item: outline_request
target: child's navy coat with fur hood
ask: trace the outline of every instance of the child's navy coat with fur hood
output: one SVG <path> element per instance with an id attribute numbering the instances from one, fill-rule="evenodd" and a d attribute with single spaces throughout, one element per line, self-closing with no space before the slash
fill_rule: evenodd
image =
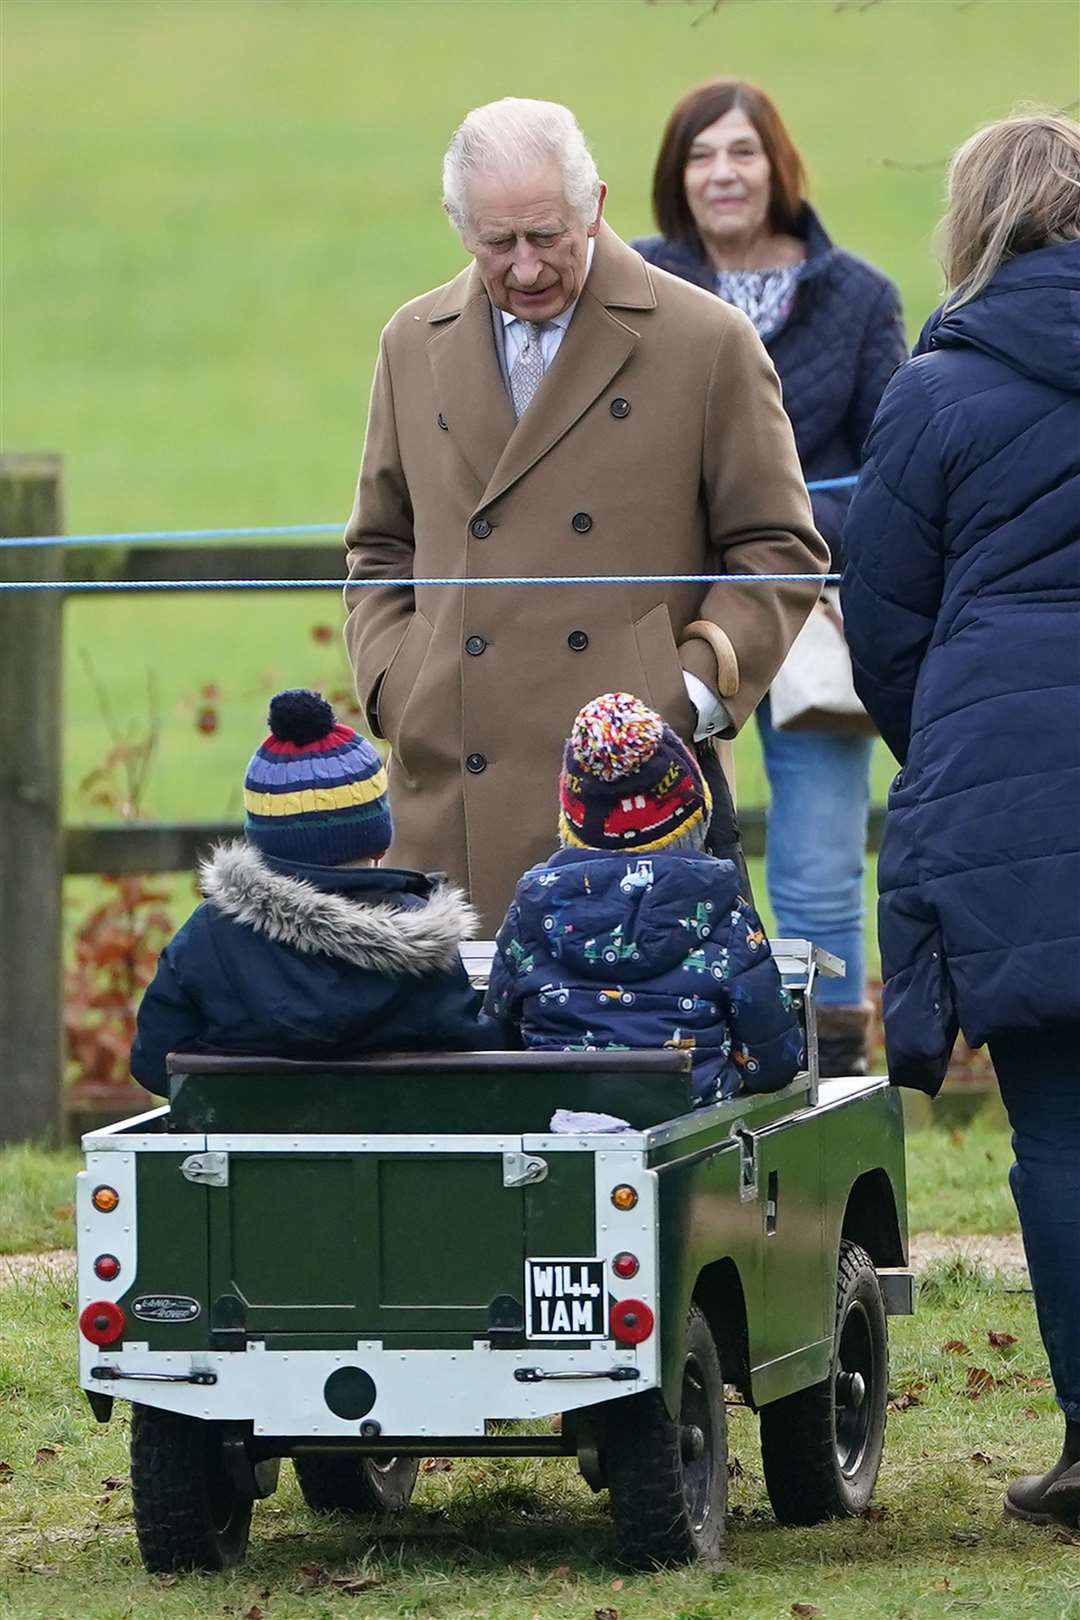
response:
<path id="1" fill-rule="evenodd" d="M 486 1044 L 477 1022 L 481 996 L 471 988 L 458 949 L 474 930 L 477 918 L 459 891 L 423 874 L 404 870 L 307 866 L 267 857 L 243 841 L 220 847 L 200 870 L 204 900 L 162 953 L 156 975 L 140 1005 L 131 1059 L 132 1075 L 154 1093 L 167 1091 L 166 1055 L 177 1050 L 274 1055 L 294 1059 L 341 1059 L 372 1051 L 467 1049 Z"/>

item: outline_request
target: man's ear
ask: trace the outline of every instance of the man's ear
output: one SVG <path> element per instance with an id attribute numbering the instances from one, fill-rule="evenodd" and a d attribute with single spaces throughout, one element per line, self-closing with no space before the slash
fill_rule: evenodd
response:
<path id="1" fill-rule="evenodd" d="M 595 219 L 587 229 L 588 236 L 593 237 L 597 234 L 601 223 L 607 192 L 606 184 L 601 181 Z"/>

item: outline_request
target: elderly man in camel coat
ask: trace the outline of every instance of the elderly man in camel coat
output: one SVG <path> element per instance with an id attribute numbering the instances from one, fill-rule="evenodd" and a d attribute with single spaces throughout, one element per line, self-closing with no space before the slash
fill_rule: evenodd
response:
<path id="1" fill-rule="evenodd" d="M 576 583 L 590 575 L 821 574 L 829 551 L 816 532 L 775 372 L 748 319 L 721 301 L 647 264 L 601 221 L 605 189 L 572 113 L 556 104 L 508 99 L 471 112 L 453 138 L 444 163 L 444 204 L 474 261 L 453 280 L 403 306 L 383 331 L 355 505 L 348 526 L 347 646 L 371 729 L 390 743 L 395 865 L 450 871 L 495 931 L 521 872 L 549 854 L 555 842 L 555 788 L 564 740 L 578 708 L 600 693 L 622 688 L 641 697 L 698 748 L 734 734 L 758 704 L 819 593 L 815 578 L 801 583 Z M 465 581 L 499 577 L 509 584 L 411 584 L 431 577 Z M 568 575 L 573 583 L 517 584 L 517 580 Z"/>

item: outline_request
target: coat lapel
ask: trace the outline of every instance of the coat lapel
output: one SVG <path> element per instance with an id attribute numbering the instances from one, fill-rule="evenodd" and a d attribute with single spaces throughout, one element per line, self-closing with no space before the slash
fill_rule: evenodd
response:
<path id="1" fill-rule="evenodd" d="M 485 491 L 482 504 L 490 504 L 516 482 L 569 431 L 630 358 L 639 335 L 611 312 L 610 306 L 643 310 L 653 308 L 656 301 L 645 262 L 606 226 L 601 226 L 590 274 L 555 359 L 534 400 L 507 441 Z"/>
<path id="2" fill-rule="evenodd" d="M 476 476 L 482 489 L 486 486 L 515 427 L 514 415 L 497 357 L 491 318 L 491 305 L 474 265 L 450 283 L 427 317 L 435 329 L 427 344 L 437 406 L 452 438 Z"/>
<path id="3" fill-rule="evenodd" d="M 637 343 L 637 333 L 614 314 L 613 309 L 651 310 L 657 303 L 648 269 L 639 255 L 602 224 L 589 276 L 557 355 L 527 413 L 516 423 L 495 348 L 490 303 L 474 264 L 447 285 L 427 316 L 434 329 L 428 348 L 437 405 L 453 439 L 480 482 L 482 494 L 477 507 L 488 505 L 517 481 L 568 432 L 627 362 Z"/>

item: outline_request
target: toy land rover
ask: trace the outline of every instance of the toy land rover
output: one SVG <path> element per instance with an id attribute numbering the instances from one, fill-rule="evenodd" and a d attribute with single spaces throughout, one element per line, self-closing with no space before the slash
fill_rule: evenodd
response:
<path id="1" fill-rule="evenodd" d="M 909 1310 L 903 1129 L 898 1095 L 880 1078 L 818 1081 L 813 1006 L 814 975 L 840 965 L 803 942 L 776 940 L 772 950 L 808 1028 L 808 1069 L 783 1091 L 691 1108 L 690 1050 L 403 1055 L 310 1065 L 254 1057 L 174 1056 L 168 1105 L 87 1136 L 77 1195 L 81 1383 L 99 1420 L 108 1420 L 116 1397 L 131 1400 L 133 1509 L 147 1569 L 222 1568 L 244 1556 L 254 1501 L 275 1489 L 281 1458 L 290 1458 L 313 1512 L 380 1514 L 407 1504 L 423 1455 L 574 1455 L 589 1485 L 609 1491 L 620 1558 L 641 1565 L 720 1556 L 726 1503 L 725 1386 L 759 1413 L 765 1480 L 779 1520 L 801 1524 L 864 1509 L 882 1457 L 887 1393 L 886 1313 Z M 617 1134 L 552 1134 L 554 1110 L 599 1110 L 629 1123 Z M 489 966 L 491 946 L 471 948 L 466 961 L 478 979 Z"/>

